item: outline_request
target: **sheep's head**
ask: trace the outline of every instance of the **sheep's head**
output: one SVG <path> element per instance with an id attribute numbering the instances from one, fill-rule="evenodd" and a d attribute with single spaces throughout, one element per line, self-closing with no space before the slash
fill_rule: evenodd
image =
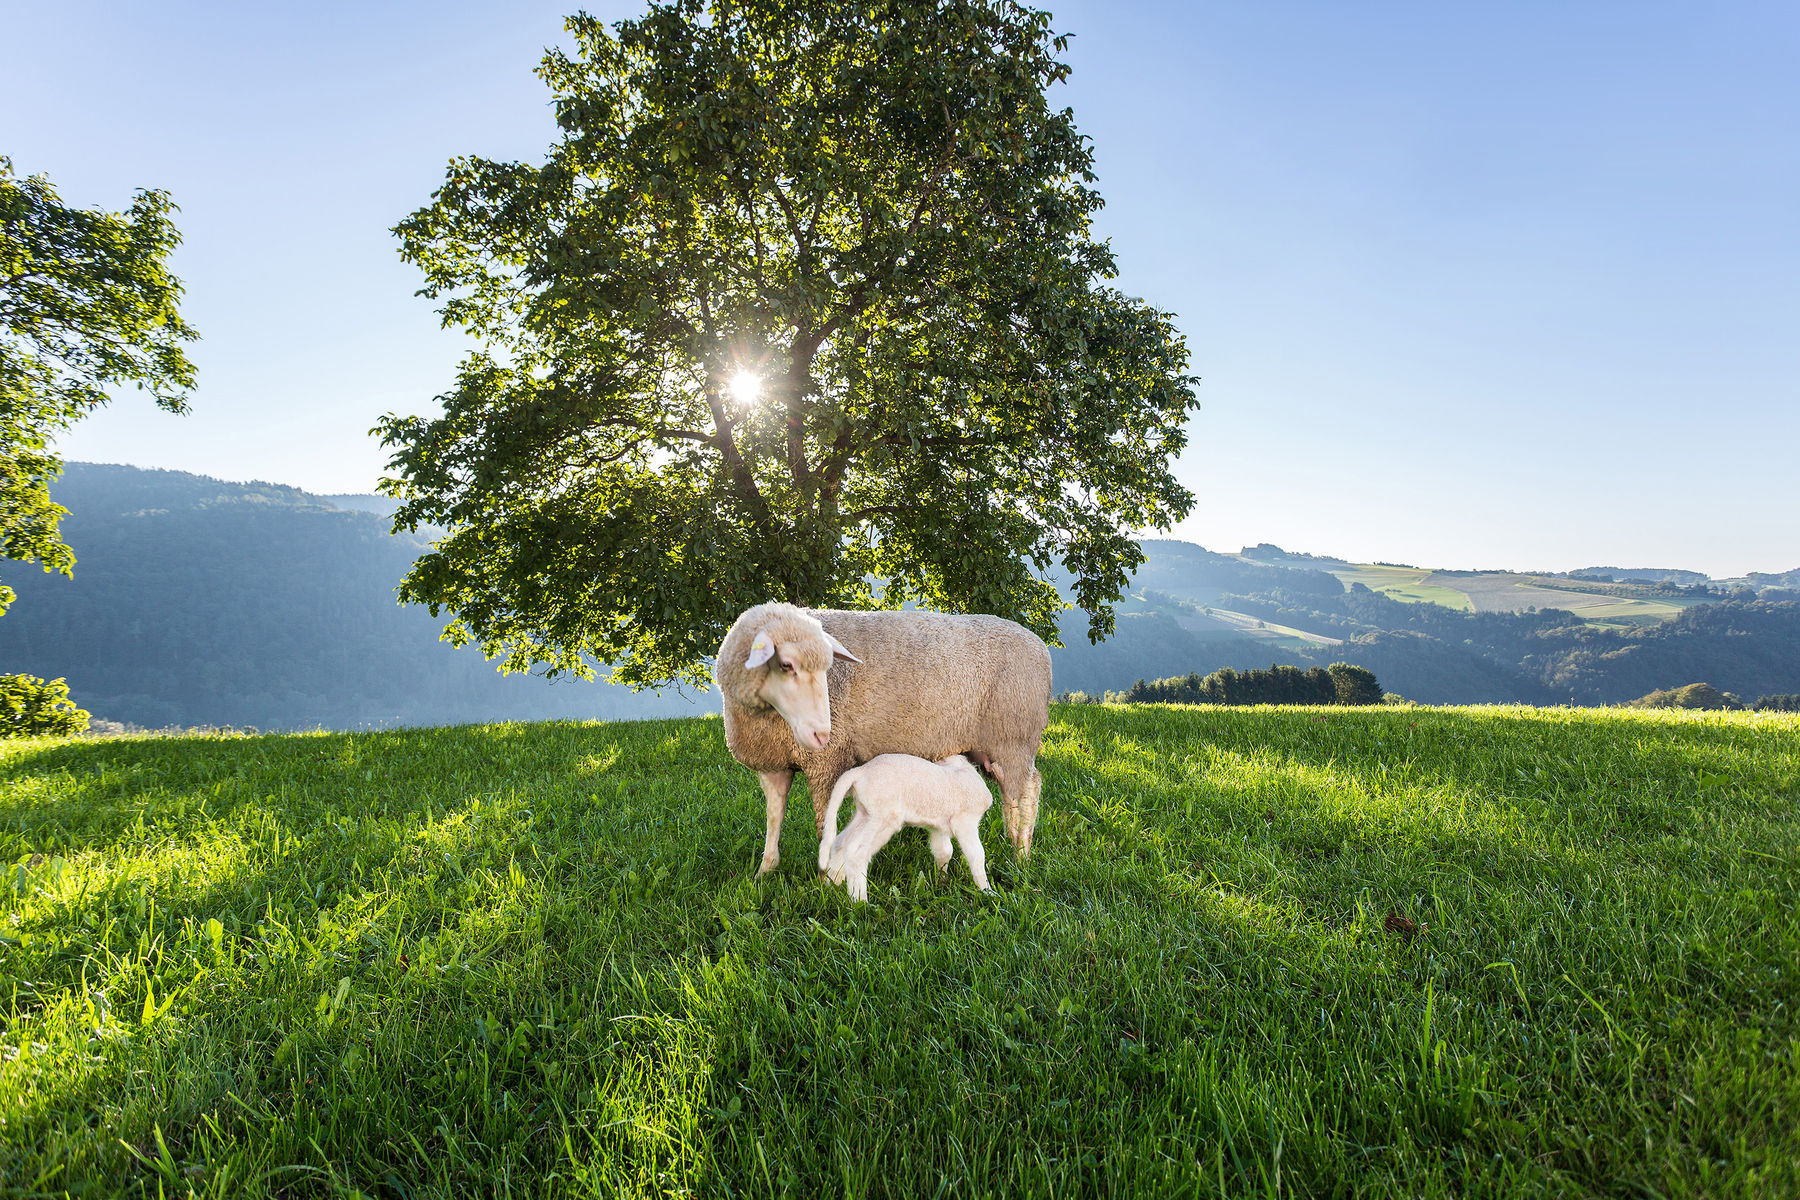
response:
<path id="1" fill-rule="evenodd" d="M 742 666 L 749 673 L 753 693 L 763 703 L 775 709 L 788 723 L 799 745 L 812 751 L 827 747 L 831 732 L 830 696 L 826 677 L 834 661 L 861 661 L 824 629 L 817 619 L 795 608 L 758 627 Z"/>

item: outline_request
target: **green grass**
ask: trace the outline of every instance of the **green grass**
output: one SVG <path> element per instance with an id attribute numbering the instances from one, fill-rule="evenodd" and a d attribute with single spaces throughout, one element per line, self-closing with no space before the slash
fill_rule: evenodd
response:
<path id="1" fill-rule="evenodd" d="M 1800 718 L 1782 715 L 1503 709 L 1057 708 L 1044 748 L 1045 802 L 1034 861 L 1013 858 L 991 811 L 985 829 L 997 894 L 974 893 L 961 860 L 936 884 L 922 833 L 903 834 L 875 861 L 868 907 L 818 883 L 803 798 L 774 878 L 754 878 L 762 805 L 752 777 L 725 755 L 718 721 L 493 726 L 367 734 L 17 742 L 0 755 L 0 1195 L 311 1196 L 859 1195 L 1780 1196 L 1799 1193 Z M 1425 924 L 1418 937 L 1386 929 L 1388 914 Z"/>
<path id="2" fill-rule="evenodd" d="M 1454 580 L 1478 612 L 1522 612 L 1530 608 L 1563 610 L 1596 623 L 1627 621 L 1639 624 L 1657 623 L 1677 616 L 1686 606 L 1703 601 L 1689 600 L 1679 603 L 1660 598 L 1647 598 L 1605 593 L 1596 587 L 1562 587 L 1567 581 L 1549 577 L 1492 572 L 1471 575 L 1439 576 Z"/>
<path id="3" fill-rule="evenodd" d="M 1433 574 L 1434 570 L 1371 564 L 1358 564 L 1330 570 L 1347 588 L 1355 583 L 1360 583 L 1395 600 L 1416 603 L 1432 603 L 1462 611 L 1475 611 L 1470 596 L 1460 590 L 1440 584 L 1428 584 L 1422 581 Z"/>

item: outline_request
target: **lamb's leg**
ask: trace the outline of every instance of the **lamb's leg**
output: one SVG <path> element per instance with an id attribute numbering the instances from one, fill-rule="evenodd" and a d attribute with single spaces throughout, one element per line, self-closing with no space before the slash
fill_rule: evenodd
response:
<path id="1" fill-rule="evenodd" d="M 845 882 L 849 854 L 862 833 L 867 821 L 866 811 L 858 804 L 851 819 L 833 841 L 826 874 L 831 884 L 841 884 Z"/>
<path id="2" fill-rule="evenodd" d="M 954 852 L 950 830 L 941 828 L 933 828 L 930 832 L 930 848 L 940 874 L 947 874 L 949 864 Z"/>
<path id="3" fill-rule="evenodd" d="M 991 890 L 985 870 L 985 853 L 979 835 L 980 814 L 966 814 L 953 820 L 951 828 L 966 857 L 974 883 L 982 892 Z"/>
<path id="4" fill-rule="evenodd" d="M 762 859 L 758 874 L 765 875 L 773 871 L 780 861 L 779 848 L 780 831 L 784 819 L 788 793 L 792 784 L 793 774 L 791 770 L 758 772 L 758 777 L 766 799 L 766 836 Z"/>
<path id="5" fill-rule="evenodd" d="M 902 826 L 901 822 L 881 818 L 870 812 L 864 826 L 853 843 L 847 847 L 846 870 L 848 889 L 852 899 L 867 902 L 867 875 L 870 862 L 874 856 Z"/>

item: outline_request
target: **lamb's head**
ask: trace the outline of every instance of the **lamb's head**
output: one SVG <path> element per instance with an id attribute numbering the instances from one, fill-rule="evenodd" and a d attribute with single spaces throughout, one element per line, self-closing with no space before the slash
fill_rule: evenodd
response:
<path id="1" fill-rule="evenodd" d="M 959 771 L 967 771 L 978 774 L 976 767 L 968 755 L 960 753 L 937 760 L 937 765 Z"/>
<path id="2" fill-rule="evenodd" d="M 719 667 L 720 681 L 730 700 L 751 708 L 773 708 L 789 725 L 799 745 L 809 750 L 825 749 L 831 736 L 831 714 L 827 675 L 834 661 L 861 661 L 825 630 L 817 618 L 804 610 L 785 604 L 766 604 L 747 611 L 737 620 L 721 649 Z"/>

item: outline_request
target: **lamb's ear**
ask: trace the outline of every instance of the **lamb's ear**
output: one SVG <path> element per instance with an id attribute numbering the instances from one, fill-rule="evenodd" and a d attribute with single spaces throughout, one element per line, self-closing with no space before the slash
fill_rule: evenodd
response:
<path id="1" fill-rule="evenodd" d="M 775 645 L 766 630 L 758 632 L 753 641 L 750 652 L 744 664 L 746 669 L 756 668 L 764 664 L 774 655 Z"/>
<path id="2" fill-rule="evenodd" d="M 832 650 L 834 660 L 854 662 L 859 663 L 863 661 L 853 654 L 827 631 L 825 636 Z"/>

